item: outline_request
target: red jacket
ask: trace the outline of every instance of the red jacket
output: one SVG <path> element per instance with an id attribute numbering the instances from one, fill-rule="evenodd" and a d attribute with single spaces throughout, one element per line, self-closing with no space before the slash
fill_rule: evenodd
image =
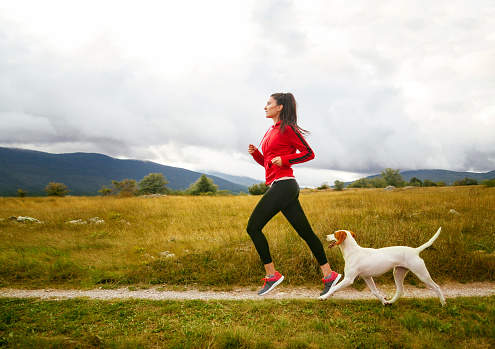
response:
<path id="1" fill-rule="evenodd" d="M 313 159 L 315 156 L 313 151 L 296 127 L 291 125 L 287 125 L 283 133 L 280 132 L 280 121 L 269 128 L 264 137 L 260 145 L 262 153 L 257 149 L 252 155 L 257 162 L 265 168 L 266 184 L 269 185 L 275 180 L 284 177 L 293 177 L 293 171 L 291 167 L 294 164 L 302 163 Z M 282 160 L 282 166 L 277 166 L 270 161 L 279 155 Z"/>

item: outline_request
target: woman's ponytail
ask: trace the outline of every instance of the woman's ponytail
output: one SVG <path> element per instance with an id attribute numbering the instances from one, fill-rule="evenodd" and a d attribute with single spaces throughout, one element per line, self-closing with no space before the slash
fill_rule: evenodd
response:
<path id="1" fill-rule="evenodd" d="M 277 105 L 283 105 L 279 118 L 281 122 L 281 133 L 285 132 L 286 125 L 294 126 L 297 130 L 303 134 L 308 134 L 309 132 L 301 128 L 297 124 L 297 104 L 295 98 L 292 93 L 275 93 L 270 96 L 277 101 Z"/>

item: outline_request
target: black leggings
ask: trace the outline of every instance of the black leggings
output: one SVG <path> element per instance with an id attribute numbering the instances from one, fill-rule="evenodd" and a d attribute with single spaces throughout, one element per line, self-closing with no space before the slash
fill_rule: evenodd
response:
<path id="1" fill-rule="evenodd" d="M 271 256 L 268 243 L 262 231 L 267 222 L 279 212 L 283 214 L 302 239 L 306 242 L 314 255 L 321 266 L 328 263 L 326 255 L 322 244 L 320 240 L 313 231 L 301 206 L 299 200 L 299 185 L 295 179 L 288 179 L 274 182 L 258 203 L 252 213 L 247 226 L 247 230 L 263 263 L 268 264 L 272 262 Z"/>

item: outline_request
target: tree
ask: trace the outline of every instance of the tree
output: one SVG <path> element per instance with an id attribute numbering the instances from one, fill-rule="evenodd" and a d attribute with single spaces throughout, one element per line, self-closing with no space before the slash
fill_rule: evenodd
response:
<path id="1" fill-rule="evenodd" d="M 164 194 L 170 190 L 165 186 L 169 183 L 166 179 L 164 175 L 160 173 L 151 173 L 144 177 L 138 184 L 139 188 L 139 192 L 143 194 Z"/>
<path id="2" fill-rule="evenodd" d="M 337 180 L 334 182 L 334 186 L 335 190 L 340 191 L 342 191 L 343 190 L 345 186 L 345 182 L 344 182 Z"/>
<path id="3" fill-rule="evenodd" d="M 401 169 L 398 169 L 394 170 L 390 168 L 386 168 L 385 170 L 381 171 L 381 177 L 386 181 L 387 185 L 392 186 L 399 187 L 403 187 L 405 183 L 404 179 L 403 181 L 403 176 L 399 173 Z"/>
<path id="4" fill-rule="evenodd" d="M 103 185 L 101 189 L 100 188 L 99 193 L 103 196 L 107 196 L 112 194 L 112 189 L 104 185 Z"/>
<path id="5" fill-rule="evenodd" d="M 212 179 L 203 174 L 196 182 L 191 184 L 187 191 L 188 194 L 193 195 L 213 195 L 217 193 L 218 187 L 219 186 L 215 185 Z"/>
<path id="6" fill-rule="evenodd" d="M 367 188 L 369 183 L 367 179 L 366 178 L 362 178 L 353 182 L 348 185 L 348 188 Z"/>
<path id="7" fill-rule="evenodd" d="M 315 188 L 318 190 L 324 190 L 329 189 L 331 188 L 329 184 L 326 182 L 322 183 L 319 187 Z"/>
<path id="8" fill-rule="evenodd" d="M 495 179 L 486 179 L 488 180 L 484 180 L 480 183 L 485 187 L 490 188 L 491 186 L 491 188 L 495 187 Z"/>
<path id="9" fill-rule="evenodd" d="M 258 184 L 253 184 L 252 186 L 248 187 L 248 190 L 251 195 L 262 195 L 270 188 L 264 183 L 262 182 Z"/>
<path id="10" fill-rule="evenodd" d="M 464 177 L 466 178 L 457 181 L 452 184 L 455 186 L 463 186 L 474 185 L 478 185 L 478 183 L 476 179 L 471 179 L 473 178 Z"/>
<path id="11" fill-rule="evenodd" d="M 28 192 L 22 189 L 18 189 L 18 197 L 26 197 L 28 193 Z"/>
<path id="12" fill-rule="evenodd" d="M 44 190 L 46 191 L 48 196 L 53 196 L 62 197 L 68 194 L 67 186 L 66 186 L 62 183 L 58 183 L 50 182 Z"/>
<path id="13" fill-rule="evenodd" d="M 409 183 L 411 186 L 415 186 L 420 187 L 422 186 L 422 181 L 419 179 L 415 177 L 411 178 L 411 179 Z"/>
<path id="14" fill-rule="evenodd" d="M 124 180 L 120 182 L 112 180 L 112 183 L 114 187 L 114 192 L 119 195 L 124 196 L 132 196 L 136 194 L 138 190 L 136 181 L 134 180 L 124 179 L 126 180 Z"/>
<path id="15" fill-rule="evenodd" d="M 422 186 L 427 187 L 432 187 L 437 186 L 436 183 L 429 179 L 425 179 L 423 182 Z"/>
<path id="16" fill-rule="evenodd" d="M 384 188 L 388 185 L 385 179 L 381 177 L 377 177 L 375 178 L 370 178 L 368 181 L 368 187 L 373 188 Z"/>

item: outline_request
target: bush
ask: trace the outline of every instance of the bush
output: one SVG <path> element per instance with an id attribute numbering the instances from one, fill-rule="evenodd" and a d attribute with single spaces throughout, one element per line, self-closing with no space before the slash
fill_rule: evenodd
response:
<path id="1" fill-rule="evenodd" d="M 50 182 L 44 190 L 46 191 L 48 196 L 53 196 L 62 197 L 68 194 L 67 186 L 66 186 L 62 183 L 58 183 Z"/>
<path id="2" fill-rule="evenodd" d="M 434 182 L 428 179 L 425 179 L 422 186 L 425 187 L 434 187 L 438 185 Z"/>
<path id="3" fill-rule="evenodd" d="M 348 185 L 348 188 L 384 188 L 388 185 L 385 179 L 381 177 L 376 177 L 378 178 L 362 178 L 355 181 Z"/>
<path id="4" fill-rule="evenodd" d="M 106 196 L 111 195 L 113 191 L 112 190 L 112 189 L 104 185 L 103 185 L 101 189 L 100 188 L 99 192 L 102 196 Z"/>
<path id="5" fill-rule="evenodd" d="M 403 176 L 399 173 L 401 169 L 398 169 L 394 170 L 390 168 L 386 168 L 385 170 L 381 171 L 381 176 L 385 181 L 387 186 L 403 187 L 405 185 L 405 181 L 403 180 Z"/>
<path id="6" fill-rule="evenodd" d="M 264 183 L 262 182 L 258 184 L 253 184 L 252 186 L 248 187 L 248 190 L 251 195 L 262 195 L 270 188 Z"/>
<path id="7" fill-rule="evenodd" d="M 423 184 L 421 180 L 415 177 L 413 177 L 408 184 L 408 185 L 413 186 L 419 187 L 423 186 Z"/>
<path id="8" fill-rule="evenodd" d="M 131 196 L 135 195 L 138 191 L 137 184 L 135 180 L 132 180 L 126 179 L 120 182 L 112 180 L 112 184 L 114 185 L 114 192 L 119 195 L 122 196 Z"/>
<path id="9" fill-rule="evenodd" d="M 321 183 L 323 184 L 315 189 L 319 190 L 324 190 L 329 189 L 331 188 L 329 184 L 327 182 L 323 182 L 325 183 Z"/>
<path id="10" fill-rule="evenodd" d="M 452 184 L 455 186 L 463 186 L 474 185 L 478 185 L 478 181 L 476 180 L 471 178 L 465 177 L 466 178 L 457 181 Z"/>
<path id="11" fill-rule="evenodd" d="M 335 190 L 340 191 L 344 189 L 345 185 L 345 183 L 341 181 L 337 180 L 334 182 L 334 186 Z"/>
<path id="12" fill-rule="evenodd" d="M 480 183 L 484 186 L 487 187 L 495 187 L 495 178 L 493 179 L 488 180 L 484 180 Z"/>
<path id="13" fill-rule="evenodd" d="M 192 195 L 214 195 L 216 194 L 218 190 L 218 186 L 214 184 L 213 180 L 205 175 L 203 174 L 195 183 L 191 184 L 189 188 L 186 191 L 187 194 Z"/>
<path id="14" fill-rule="evenodd" d="M 166 179 L 164 175 L 160 173 L 151 173 L 144 177 L 138 184 L 139 188 L 139 192 L 143 194 L 164 194 L 169 191 L 166 185 L 169 183 Z"/>

